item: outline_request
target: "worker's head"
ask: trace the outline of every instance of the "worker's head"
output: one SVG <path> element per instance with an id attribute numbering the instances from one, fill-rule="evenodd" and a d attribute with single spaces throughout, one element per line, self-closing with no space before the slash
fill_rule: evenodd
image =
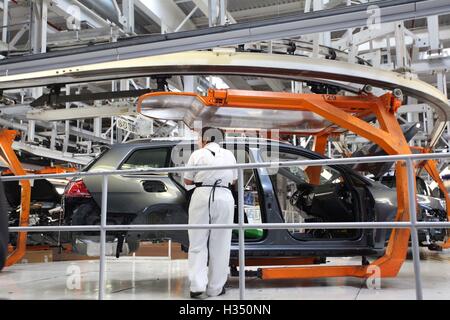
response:
<path id="1" fill-rule="evenodd" d="M 202 147 L 211 142 L 219 143 L 220 144 L 224 139 L 224 134 L 223 130 L 217 128 L 209 127 L 203 127 L 201 133 L 201 139 Z"/>

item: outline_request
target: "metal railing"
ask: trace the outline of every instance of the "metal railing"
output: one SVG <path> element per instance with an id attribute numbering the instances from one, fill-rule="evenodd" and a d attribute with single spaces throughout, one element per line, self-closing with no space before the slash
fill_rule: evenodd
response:
<path id="1" fill-rule="evenodd" d="M 101 301 L 105 297 L 106 237 L 106 231 L 120 231 L 137 230 L 141 231 L 158 230 L 222 229 L 238 229 L 239 233 L 239 296 L 241 300 L 245 298 L 245 246 L 244 231 L 251 228 L 278 229 L 303 228 L 322 229 L 410 229 L 415 279 L 416 299 L 421 300 L 423 296 L 420 274 L 420 263 L 418 233 L 418 229 L 435 228 L 450 228 L 450 222 L 417 222 L 416 209 L 415 174 L 413 161 L 422 160 L 450 158 L 450 153 L 435 153 L 429 154 L 401 155 L 332 159 L 305 160 L 293 161 L 254 163 L 238 164 L 231 166 L 217 166 L 177 167 L 148 169 L 116 170 L 96 172 L 82 172 L 58 174 L 43 174 L 1 177 L 2 181 L 34 180 L 52 178 L 63 178 L 93 176 L 103 176 L 101 203 L 101 225 L 55 226 L 42 226 L 10 227 L 9 232 L 44 232 L 100 231 L 100 245 L 99 292 L 98 297 Z M 361 163 L 396 162 L 405 161 L 407 169 L 408 187 L 408 200 L 410 211 L 410 221 L 386 222 L 307 223 L 274 223 L 244 224 L 244 182 L 243 173 L 245 169 L 272 168 L 299 166 L 343 165 Z M 142 225 L 107 225 L 108 176 L 113 175 L 134 174 L 169 173 L 191 171 L 224 170 L 227 169 L 238 169 L 238 224 L 164 224 Z"/>

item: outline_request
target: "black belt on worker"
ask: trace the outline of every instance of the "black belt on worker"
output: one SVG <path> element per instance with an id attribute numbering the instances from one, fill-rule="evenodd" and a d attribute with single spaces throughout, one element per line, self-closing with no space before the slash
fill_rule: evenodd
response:
<path id="1" fill-rule="evenodd" d="M 194 182 L 194 184 L 196 188 L 203 187 L 211 187 L 212 189 L 210 193 L 209 199 L 208 202 L 208 209 L 210 210 L 211 199 L 213 202 L 215 197 L 215 192 L 216 188 L 223 188 L 227 189 L 231 191 L 231 184 L 230 184 L 227 186 L 219 185 L 223 182 L 222 181 L 220 178 L 218 181 L 217 179 L 213 185 L 206 185 L 201 182 Z"/>

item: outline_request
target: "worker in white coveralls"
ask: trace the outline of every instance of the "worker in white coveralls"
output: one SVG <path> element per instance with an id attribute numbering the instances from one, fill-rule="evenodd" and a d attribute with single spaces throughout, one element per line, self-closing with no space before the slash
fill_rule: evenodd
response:
<path id="1" fill-rule="evenodd" d="M 232 229 L 196 229 L 189 231 L 189 242 L 188 261 L 190 285 L 190 297 L 195 298 L 200 297 L 205 291 L 208 296 L 216 296 L 225 294 L 225 284 L 228 277 L 231 239 Z M 186 185 L 195 185 L 195 189 L 192 195 L 189 207 L 189 224 L 232 224 L 234 215 L 234 199 L 230 188 L 237 180 L 237 170 L 224 170 L 192 171 L 185 173 L 184 180 Z M 200 141 L 200 149 L 193 152 L 188 161 L 187 166 L 228 166 L 236 164 L 236 158 L 232 152 L 223 148 L 218 144 L 223 141 L 224 135 L 223 130 L 207 127 L 202 129 Z"/>

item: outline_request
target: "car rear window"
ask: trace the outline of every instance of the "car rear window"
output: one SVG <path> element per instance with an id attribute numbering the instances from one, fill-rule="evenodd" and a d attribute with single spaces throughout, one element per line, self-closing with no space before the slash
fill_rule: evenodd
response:
<path id="1" fill-rule="evenodd" d="M 98 161 L 101 158 L 110 150 L 109 148 L 105 148 L 98 156 L 89 162 L 86 166 L 81 169 L 82 172 L 86 172 L 91 170 Z"/>
<path id="2" fill-rule="evenodd" d="M 161 168 L 166 167 L 167 163 L 168 153 L 168 148 L 152 148 L 150 149 L 142 149 L 134 151 L 121 166 L 120 169 L 124 170 L 133 169 L 142 169 Z"/>

